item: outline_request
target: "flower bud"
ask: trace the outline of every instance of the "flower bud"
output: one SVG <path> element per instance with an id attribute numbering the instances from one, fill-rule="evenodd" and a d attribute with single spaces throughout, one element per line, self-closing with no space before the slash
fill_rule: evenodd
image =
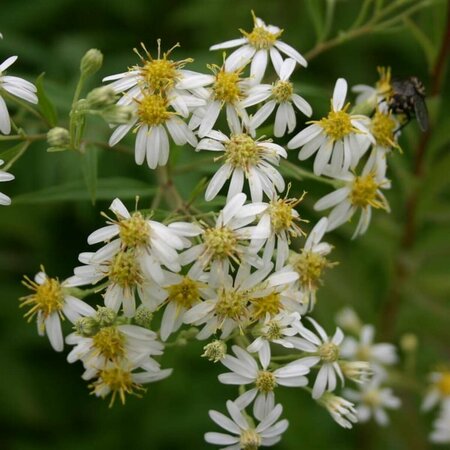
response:
<path id="1" fill-rule="evenodd" d="M 111 124 L 121 124 L 130 122 L 133 117 L 133 109 L 131 106 L 113 105 L 106 108 L 101 112 L 102 116 L 105 121 Z"/>
<path id="2" fill-rule="evenodd" d="M 54 127 L 48 131 L 47 136 L 47 140 L 48 144 L 52 147 L 64 147 L 70 143 L 70 137 L 69 132 L 67 129 L 60 127 Z"/>
<path id="3" fill-rule="evenodd" d="M 116 101 L 116 95 L 111 87 L 107 86 L 103 86 L 94 89 L 90 91 L 86 98 L 89 108 L 96 109 L 101 109 L 111 105 Z"/>
<path id="4" fill-rule="evenodd" d="M 96 334 L 98 330 L 98 321 L 93 317 L 87 316 L 79 319 L 75 322 L 74 326 L 76 333 L 84 337 L 90 337 Z"/>
<path id="5" fill-rule="evenodd" d="M 368 362 L 364 361 L 340 361 L 339 364 L 345 377 L 357 383 L 366 383 L 369 379 L 372 374 L 371 366 Z"/>
<path id="6" fill-rule="evenodd" d="M 104 327 L 112 325 L 115 322 L 117 315 L 115 311 L 111 309 L 106 307 L 99 306 L 98 305 L 97 310 L 95 317 L 96 320 L 100 326 L 100 327 Z"/>
<path id="7" fill-rule="evenodd" d="M 417 336 L 411 333 L 406 333 L 401 337 L 400 341 L 400 345 L 403 351 L 406 352 L 413 352 L 417 349 L 418 341 Z"/>
<path id="8" fill-rule="evenodd" d="M 145 328 L 150 328 L 151 323 L 153 316 L 153 315 L 149 308 L 145 307 L 144 305 L 140 305 L 137 309 L 134 318 L 134 320 L 136 324 Z"/>
<path id="9" fill-rule="evenodd" d="M 203 347 L 204 352 L 201 356 L 206 358 L 210 361 L 215 363 L 220 361 L 226 354 L 227 350 L 227 346 L 225 342 L 220 340 L 215 340 Z"/>
<path id="10" fill-rule="evenodd" d="M 358 423 L 357 413 L 353 403 L 347 400 L 342 397 L 334 395 L 330 392 L 325 392 L 322 397 L 317 400 L 319 404 L 326 408 L 332 417 L 338 424 L 344 428 L 351 429 L 353 423 Z"/>
<path id="11" fill-rule="evenodd" d="M 103 54 L 97 49 L 89 49 L 85 54 L 81 60 L 80 67 L 80 71 L 83 76 L 90 76 L 94 74 L 101 68 L 103 61 Z"/>

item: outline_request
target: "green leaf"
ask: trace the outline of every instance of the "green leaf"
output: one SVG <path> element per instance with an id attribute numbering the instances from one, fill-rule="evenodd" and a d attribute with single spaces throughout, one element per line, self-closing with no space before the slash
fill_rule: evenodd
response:
<path id="1" fill-rule="evenodd" d="M 92 204 L 95 206 L 96 198 L 98 167 L 97 160 L 98 162 L 98 152 L 97 148 L 92 146 L 88 146 L 83 156 L 82 167 L 86 186 L 90 194 Z"/>
<path id="2" fill-rule="evenodd" d="M 5 166 L 1 170 L 8 170 L 22 155 L 26 150 L 30 144 L 27 140 L 23 142 L 21 142 L 13 147 L 6 150 L 0 152 L 0 159 L 5 161 Z"/>
<path id="3" fill-rule="evenodd" d="M 419 28 L 415 22 L 407 16 L 404 19 L 404 23 L 418 43 L 421 46 L 427 61 L 428 66 L 430 70 L 433 66 L 436 54 L 436 49 L 433 43 L 420 27 Z"/>
<path id="4" fill-rule="evenodd" d="M 62 185 L 46 188 L 41 190 L 20 195 L 15 197 L 13 201 L 15 205 L 41 204 L 58 202 L 77 201 L 87 201 L 91 200 L 91 195 L 87 190 L 84 180 L 78 180 L 78 181 L 66 183 Z M 116 196 L 123 200 L 132 199 L 137 196 L 144 197 L 151 197 L 155 192 L 155 187 L 144 182 L 126 178 L 106 178 L 97 180 L 96 193 L 97 200 L 113 200 Z"/>
<path id="5" fill-rule="evenodd" d="M 55 108 L 53 104 L 49 99 L 44 89 L 43 80 L 45 73 L 42 73 L 36 80 L 37 95 L 38 97 L 40 110 L 49 123 L 51 127 L 55 127 L 57 123 L 57 113 Z"/>

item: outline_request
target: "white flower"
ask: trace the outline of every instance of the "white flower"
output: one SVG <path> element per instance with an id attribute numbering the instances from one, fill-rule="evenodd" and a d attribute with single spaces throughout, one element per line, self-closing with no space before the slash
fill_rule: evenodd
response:
<path id="1" fill-rule="evenodd" d="M 308 382 L 304 375 L 308 374 L 310 370 L 308 362 L 301 359 L 292 362 L 284 366 L 272 371 L 267 368 L 270 361 L 270 353 L 269 360 L 260 360 L 260 367 L 252 356 L 245 350 L 236 345 L 231 347 L 237 358 L 227 354 L 221 361 L 224 366 L 232 371 L 219 375 L 219 381 L 224 384 L 243 385 L 253 384 L 256 386 L 247 392 L 248 397 L 254 399 L 256 396 L 256 403 L 260 402 L 264 404 L 269 400 L 266 399 L 274 396 L 274 390 L 277 386 L 298 387 L 306 386 Z"/>
<path id="2" fill-rule="evenodd" d="M 364 167 L 361 175 L 356 175 L 350 172 L 335 177 L 338 178 L 344 182 L 344 186 L 338 188 L 331 193 L 326 195 L 316 202 L 314 208 L 318 211 L 333 208 L 328 217 L 328 224 L 327 231 L 333 230 L 351 219 L 351 218 L 359 209 L 361 212 L 359 220 L 352 238 L 354 238 L 365 233 L 369 226 L 372 214 L 372 208 L 381 209 L 385 209 L 388 213 L 390 210 L 388 202 L 381 190 L 390 188 L 390 181 L 385 177 L 384 173 L 376 173 L 372 171 L 370 161 Z"/>
<path id="3" fill-rule="evenodd" d="M 357 314 L 351 307 L 345 307 L 339 311 L 336 315 L 335 321 L 343 330 L 352 332 L 355 334 L 359 334 L 363 325 L 360 319 Z"/>
<path id="4" fill-rule="evenodd" d="M 218 152 L 223 152 L 222 156 L 216 157 L 215 160 L 223 159 L 223 164 L 210 181 L 206 190 L 205 199 L 210 202 L 217 195 L 227 181 L 231 177 L 227 198 L 228 201 L 237 194 L 243 191 L 245 178 L 249 184 L 252 202 L 262 202 L 263 192 L 270 198 L 283 191 L 285 187 L 284 179 L 274 167 L 279 165 L 280 157 L 287 158 L 287 153 L 284 148 L 270 141 L 254 140 L 250 135 L 243 133 L 233 134 L 229 137 L 218 131 L 211 131 L 206 138 L 202 139 L 196 147 L 196 151 L 203 150 Z"/>
<path id="5" fill-rule="evenodd" d="M 320 368 L 315 381 L 312 392 L 312 397 L 316 399 L 320 398 L 325 391 L 334 391 L 337 384 L 336 374 L 340 379 L 343 385 L 344 379 L 339 363 L 340 345 L 344 338 L 343 332 L 338 327 L 332 338 L 328 337 L 324 329 L 313 319 L 309 317 L 307 318 L 313 325 L 316 330 L 316 334 L 306 328 L 302 325 L 298 326 L 299 334 L 305 339 L 297 339 L 295 345 L 297 349 L 316 354 L 299 360 L 299 361 L 310 366 L 320 364 Z"/>
<path id="6" fill-rule="evenodd" d="M 256 254 L 249 251 L 248 244 L 251 239 L 263 239 L 267 237 L 266 231 L 254 226 L 248 226 L 254 221 L 256 216 L 265 208 L 264 204 L 257 203 L 245 205 L 246 195 L 241 193 L 231 198 L 219 215 L 214 226 L 205 228 L 200 235 L 202 242 L 190 248 L 180 255 L 180 264 L 185 265 L 195 261 L 193 271 L 201 271 L 210 266 L 211 281 L 228 273 L 230 265 L 248 263 L 256 267 L 261 264 L 261 260 Z"/>
<path id="7" fill-rule="evenodd" d="M 294 86 L 289 80 L 295 67 L 296 62 L 293 59 L 289 58 L 282 63 L 278 80 L 272 84 L 265 84 L 257 85 L 249 89 L 246 99 L 242 101 L 242 106 L 246 108 L 269 99 L 250 119 L 249 126 L 252 132 L 267 120 L 267 119 L 277 107 L 274 125 L 274 135 L 281 138 L 286 132 L 290 133 L 296 128 L 296 120 L 295 111 L 293 105 L 300 111 L 308 117 L 312 116 L 312 109 L 308 102 L 300 96 L 294 92 Z"/>
<path id="8" fill-rule="evenodd" d="M 448 399 L 443 402 L 441 411 L 439 415 L 432 425 L 434 429 L 430 435 L 430 441 L 439 444 L 450 443 L 450 399 Z"/>
<path id="9" fill-rule="evenodd" d="M 306 67 L 307 63 L 303 56 L 291 46 L 279 40 L 283 30 L 278 27 L 271 25 L 266 25 L 259 17 L 258 19 L 252 12 L 254 21 L 254 27 L 251 33 L 240 30 L 244 37 L 213 45 L 210 50 L 227 49 L 240 46 L 226 58 L 225 67 L 229 70 L 235 70 L 244 67 L 251 61 L 250 75 L 256 84 L 260 82 L 264 75 L 267 65 L 269 54 L 276 72 L 280 74 L 283 59 L 280 53 L 281 52 L 292 58 L 301 65 Z"/>
<path id="10" fill-rule="evenodd" d="M 318 400 L 318 403 L 325 407 L 328 411 L 332 417 L 338 424 L 344 428 L 348 429 L 352 429 L 353 423 L 358 423 L 357 412 L 354 407 L 353 403 L 341 397 L 335 395 L 329 392 L 325 392 Z"/>
<path id="11" fill-rule="evenodd" d="M 394 345 L 387 343 L 373 343 L 375 331 L 375 328 L 371 325 L 365 325 L 361 328 L 359 341 L 352 337 L 347 337 L 344 341 L 341 348 L 341 355 L 345 358 L 367 361 L 373 364 L 386 365 L 391 365 L 397 362 L 398 358 L 397 359 L 396 349 Z"/>
<path id="12" fill-rule="evenodd" d="M 36 93 L 36 87 L 31 83 L 21 78 L 2 74 L 7 69 L 17 60 L 17 56 L 11 56 L 0 64 L 0 132 L 7 135 L 11 130 L 11 123 L 9 113 L 5 102 L 1 94 L 3 90 L 12 95 L 31 103 L 36 104 L 39 102 Z"/>
<path id="13" fill-rule="evenodd" d="M 250 424 L 247 419 L 236 404 L 231 401 L 227 401 L 227 409 L 231 419 L 223 414 L 213 410 L 209 411 L 210 418 L 218 425 L 228 432 L 226 433 L 209 432 L 205 434 L 205 439 L 208 443 L 222 446 L 223 450 L 255 450 L 261 447 L 273 446 L 281 440 L 281 436 L 288 427 L 288 421 L 285 419 L 277 422 L 283 410 L 280 404 L 271 408 L 263 418 L 259 419 L 258 425 Z"/>
<path id="14" fill-rule="evenodd" d="M 353 115 L 347 112 L 350 104 L 345 102 L 347 91 L 347 83 L 345 79 L 339 78 L 336 83 L 331 104 L 331 110 L 327 116 L 307 127 L 290 140 L 287 146 L 291 149 L 302 147 L 299 153 L 299 160 L 305 160 L 317 152 L 313 167 L 315 175 L 321 175 L 329 162 L 331 176 L 345 172 L 350 168 L 355 168 L 364 152 L 368 149 L 370 142 L 374 142 L 373 138 L 368 129 L 371 119 L 362 115 Z"/>
<path id="15" fill-rule="evenodd" d="M 387 107 L 386 100 L 392 90 L 391 83 L 391 68 L 378 67 L 377 69 L 380 77 L 375 86 L 364 85 L 360 84 L 352 87 L 352 91 L 358 93 L 356 100 L 356 104 L 367 103 L 375 108 L 377 105 L 384 111 Z"/>
<path id="16" fill-rule="evenodd" d="M 432 372 L 429 376 L 429 381 L 431 384 L 425 397 L 422 404 L 422 410 L 427 411 L 431 410 L 434 407 L 440 402 L 444 402 L 450 399 L 450 370 L 445 370 L 441 371 Z"/>
<path id="17" fill-rule="evenodd" d="M 30 308 L 25 315 L 30 322 L 35 315 L 37 319 L 37 329 L 40 336 L 47 334 L 50 342 L 55 351 L 63 351 L 64 343 L 61 325 L 61 318 L 66 317 L 71 323 L 75 323 L 81 316 L 91 314 L 95 312 L 91 306 L 71 295 L 70 289 L 73 285 L 69 279 L 59 283 L 57 279 L 48 277 L 43 270 L 35 276 L 34 280 L 25 277 L 24 285 L 35 292 L 21 298 L 21 307 L 25 306 Z"/>
<path id="18" fill-rule="evenodd" d="M 2 170 L 0 170 L 0 182 L 10 181 L 14 179 L 14 175 L 11 174 Z M 11 198 L 6 195 L 0 192 L 0 205 L 10 205 L 11 203 Z M 4 161 L 0 159 L 0 166 L 3 165 Z"/>
<path id="19" fill-rule="evenodd" d="M 345 396 L 351 400 L 358 403 L 357 409 L 358 419 L 362 422 L 366 422 L 373 416 L 375 420 L 379 425 L 384 426 L 389 423 L 389 418 L 385 410 L 386 409 L 397 409 L 400 407 L 401 403 L 400 399 L 394 396 L 391 388 L 385 388 L 381 387 L 381 383 L 383 380 L 383 376 L 374 376 L 370 382 L 360 385 L 360 392 L 349 389 L 345 389 Z"/>

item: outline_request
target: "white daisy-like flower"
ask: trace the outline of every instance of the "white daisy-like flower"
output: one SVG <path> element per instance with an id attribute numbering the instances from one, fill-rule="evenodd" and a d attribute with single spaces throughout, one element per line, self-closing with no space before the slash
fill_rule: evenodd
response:
<path id="1" fill-rule="evenodd" d="M 267 367 L 270 363 L 271 355 L 270 342 L 288 348 L 295 348 L 291 338 L 299 333 L 296 326 L 300 319 L 300 315 L 297 313 L 286 313 L 282 312 L 273 317 L 268 312 L 259 332 L 261 335 L 254 340 L 247 348 L 247 351 L 251 353 L 258 353 L 259 358 L 263 366 Z"/>
<path id="2" fill-rule="evenodd" d="M 325 269 L 334 267 L 337 264 L 328 260 L 327 255 L 332 252 L 333 246 L 326 242 L 321 242 L 328 226 L 328 218 L 321 218 L 310 232 L 303 248 L 300 253 L 291 252 L 288 262 L 299 275 L 299 279 L 298 283 L 300 288 L 306 297 L 306 303 L 310 312 L 313 308 L 316 301 L 316 292 L 322 283 L 322 277 Z"/>
<path id="3" fill-rule="evenodd" d="M 331 176 L 345 172 L 351 168 L 355 168 L 361 157 L 374 140 L 369 130 L 370 120 L 366 115 L 354 115 L 348 112 L 350 104 L 345 102 L 347 91 L 347 83 L 345 79 L 339 78 L 336 83 L 331 104 L 331 110 L 327 116 L 318 121 L 314 121 L 289 141 L 288 148 L 293 149 L 302 147 L 299 153 L 299 160 L 305 160 L 317 152 L 314 162 L 313 168 L 315 175 L 321 175 L 329 162 Z"/>
<path id="4" fill-rule="evenodd" d="M 326 195 L 316 202 L 314 206 L 314 210 L 322 211 L 333 207 L 328 217 L 328 224 L 327 231 L 334 230 L 349 220 L 359 209 L 361 212 L 359 220 L 352 238 L 354 238 L 365 233 L 369 226 L 372 214 L 372 208 L 379 209 L 383 209 L 390 213 L 390 208 L 387 200 L 380 189 L 390 189 L 390 181 L 386 178 L 384 173 L 372 171 L 371 161 L 369 159 L 359 176 L 350 172 L 335 177 L 343 181 L 344 186 L 338 188 L 333 192 Z"/>
<path id="5" fill-rule="evenodd" d="M 281 271 L 270 274 L 274 265 L 272 264 L 252 272 L 249 264 L 241 264 L 234 278 L 229 275 L 214 278 L 214 281 L 209 281 L 210 287 L 215 286 L 214 293 L 212 297 L 194 306 L 184 314 L 184 322 L 196 325 L 205 325 L 197 336 L 198 339 L 205 339 L 209 337 L 219 329 L 222 333 L 221 339 L 228 337 L 232 331 L 238 328 L 244 329 L 250 323 L 271 312 L 277 314 L 283 306 L 278 292 L 296 280 L 296 274 L 288 271 Z"/>
<path id="6" fill-rule="evenodd" d="M 450 443 L 450 399 L 446 399 L 442 404 L 442 408 L 437 418 L 433 423 L 433 430 L 430 434 L 430 441 L 439 444 Z"/>
<path id="7" fill-rule="evenodd" d="M 117 325 L 115 324 L 110 324 L 107 326 L 99 327 L 87 336 L 74 332 L 66 337 L 66 344 L 75 346 L 66 357 L 69 364 L 81 359 L 86 370 L 82 378 L 86 380 L 93 378 L 101 368 L 106 367 L 110 362 L 117 363 L 125 360 L 134 367 L 138 367 L 148 370 L 158 371 L 160 366 L 151 356 L 163 354 L 163 344 L 158 341 L 156 333 L 152 331 L 136 325 L 126 324 Z M 94 318 L 96 314 L 87 317 Z"/>
<path id="8" fill-rule="evenodd" d="M 4 182 L 13 180 L 15 177 L 11 174 L 2 170 L 0 170 L 0 182 Z M 10 205 L 11 203 L 11 198 L 6 195 L 0 192 L 0 205 Z M 0 166 L 3 165 L 4 161 L 0 159 Z"/>
<path id="9" fill-rule="evenodd" d="M 214 127 L 222 109 L 225 108 L 227 122 L 231 132 L 236 134 L 242 132 L 242 125 L 248 126 L 249 120 L 248 115 L 245 109 L 242 105 L 242 101 L 247 97 L 247 92 L 250 86 L 250 79 L 241 77 L 243 69 L 231 70 L 226 69 L 225 64 L 221 67 L 214 65 L 208 66 L 213 73 L 213 82 L 211 88 L 195 90 L 206 102 L 205 106 L 198 108 L 194 113 L 195 118 L 190 124 L 191 128 L 198 127 L 197 135 L 201 138 L 205 137 Z"/>
<path id="10" fill-rule="evenodd" d="M 110 408 L 114 403 L 117 395 L 122 403 L 125 403 L 126 394 L 140 397 L 139 392 L 144 391 L 142 385 L 164 379 L 171 375 L 173 369 L 153 370 L 147 370 L 139 372 L 134 371 L 136 368 L 129 362 L 124 360 L 118 364 L 110 361 L 105 367 L 100 369 L 97 374 L 97 379 L 88 387 L 92 388 L 92 393 L 98 397 L 104 398 L 111 394 Z"/>
<path id="11" fill-rule="evenodd" d="M 316 401 L 320 404 L 326 408 L 334 420 L 342 427 L 350 430 L 353 426 L 353 424 L 358 422 L 357 412 L 353 403 L 343 398 L 344 397 L 337 396 L 330 392 L 326 392 Z"/>
<path id="12" fill-rule="evenodd" d="M 374 420 L 381 426 L 386 426 L 389 422 L 389 418 L 385 410 L 386 409 L 397 409 L 400 407 L 401 403 L 400 399 L 394 395 L 391 388 L 383 387 L 381 385 L 383 378 L 382 376 L 374 376 L 368 383 L 360 384 L 360 392 L 350 389 L 346 389 L 344 395 L 352 401 L 357 403 L 357 413 L 359 421 L 366 422 L 373 416 Z"/>
<path id="13" fill-rule="evenodd" d="M 391 365 L 396 363 L 398 359 L 395 346 L 388 343 L 374 343 L 375 328 L 371 325 L 365 325 L 361 328 L 359 340 L 352 337 L 346 337 L 341 348 L 341 354 L 344 358 L 361 360 L 370 362 L 371 364 L 382 365 Z"/>
<path id="14" fill-rule="evenodd" d="M 242 101 L 242 106 L 246 108 L 262 102 L 268 100 L 254 115 L 250 117 L 249 128 L 253 132 L 266 121 L 273 111 L 277 108 L 274 125 L 274 135 L 281 138 L 286 132 L 291 133 L 296 127 L 296 119 L 294 106 L 305 115 L 309 118 L 312 114 L 312 109 L 308 102 L 302 97 L 294 92 L 294 85 L 289 79 L 297 63 L 291 58 L 284 60 L 281 66 L 278 80 L 271 84 L 265 84 L 257 85 L 249 89 L 246 99 Z"/>
<path id="15" fill-rule="evenodd" d="M 254 23 L 254 29 L 250 32 L 240 30 L 243 35 L 243 38 L 235 39 L 211 46 L 209 50 L 218 50 L 239 47 L 227 57 L 225 64 L 226 70 L 235 70 L 244 67 L 251 61 L 250 76 L 255 83 L 259 83 L 263 77 L 267 66 L 269 55 L 276 72 L 280 74 L 283 58 L 280 53 L 281 52 L 294 60 L 299 64 L 306 67 L 307 63 L 305 59 L 299 52 L 289 45 L 278 39 L 284 31 L 278 27 L 273 25 L 267 25 L 252 12 Z"/>
<path id="16" fill-rule="evenodd" d="M 303 387 L 307 385 L 308 381 L 305 375 L 309 373 L 311 365 L 301 359 L 289 363 L 273 371 L 268 369 L 268 365 L 270 361 L 264 361 L 260 360 L 260 366 L 255 360 L 247 351 L 238 346 L 233 346 L 232 349 L 236 356 L 226 355 L 220 362 L 231 371 L 223 374 L 219 375 L 219 381 L 224 384 L 239 385 L 247 385 L 251 384 L 256 386 L 246 393 L 249 401 L 253 401 L 256 397 L 255 403 L 264 405 L 268 401 L 273 401 L 274 394 L 274 390 L 277 386 L 296 387 Z"/>
<path id="17" fill-rule="evenodd" d="M 103 252 L 112 256 L 122 250 L 136 250 L 136 257 L 139 261 L 140 268 L 146 276 L 160 282 L 165 279 L 161 268 L 162 264 L 172 271 L 177 272 L 181 270 L 177 252 L 192 245 L 188 238 L 198 235 L 202 231 L 199 226 L 185 222 L 175 222 L 169 225 L 165 225 L 146 217 L 138 211 L 131 213 L 117 197 L 111 204 L 109 209 L 115 214 L 116 219 L 109 218 L 107 225 L 89 234 L 88 241 L 90 245 L 110 242 L 105 247 L 97 252 L 97 258 L 102 260 Z"/>
<path id="18" fill-rule="evenodd" d="M 289 255 L 289 248 L 291 241 L 291 237 L 295 238 L 305 234 L 298 224 L 306 221 L 301 219 L 299 214 L 294 208 L 302 201 L 305 193 L 299 198 L 292 198 L 273 196 L 268 204 L 266 209 L 261 215 L 258 227 L 267 228 L 268 240 L 253 240 L 251 245 L 257 252 L 264 246 L 263 260 L 265 264 L 271 261 L 275 251 L 276 254 L 276 261 L 275 268 L 278 270 L 284 265 Z"/>
<path id="19" fill-rule="evenodd" d="M 233 134 L 229 137 L 218 131 L 211 131 L 206 138 L 202 139 L 196 147 L 196 151 L 205 150 L 217 152 L 224 152 L 222 156 L 216 157 L 215 160 L 223 160 L 223 164 L 210 181 L 206 190 L 205 199 L 209 201 L 216 197 L 228 179 L 232 178 L 228 190 L 227 200 L 242 192 L 245 180 L 249 183 L 252 202 L 261 202 L 264 194 L 271 198 L 277 195 L 277 191 L 282 192 L 285 188 L 284 179 L 275 167 L 279 165 L 280 157 L 287 158 L 287 152 L 283 147 L 270 141 L 256 140 L 246 133 Z"/>
<path id="20" fill-rule="evenodd" d="M 283 409 L 280 404 L 272 407 L 263 418 L 259 419 L 257 426 L 249 421 L 236 404 L 231 401 L 227 401 L 226 406 L 231 419 L 218 411 L 210 410 L 209 415 L 214 422 L 228 433 L 209 432 L 205 434 L 205 441 L 211 444 L 222 446 L 222 450 L 255 450 L 261 447 L 266 447 L 273 446 L 281 440 L 281 436 L 288 427 L 288 421 L 285 419 L 278 421 Z"/>
<path id="21" fill-rule="evenodd" d="M 246 195 L 242 193 L 234 195 L 220 213 L 214 226 L 204 228 L 200 236 L 202 242 L 180 254 L 180 264 L 186 265 L 194 261 L 193 271 L 201 271 L 209 267 L 211 276 L 210 281 L 214 283 L 215 278 L 228 274 L 230 266 L 248 263 L 256 267 L 261 265 L 261 260 L 257 255 L 249 250 L 249 241 L 256 238 L 263 239 L 267 237 L 266 231 L 250 225 L 266 206 L 261 203 L 252 203 L 245 205 Z"/>
<path id="22" fill-rule="evenodd" d="M 38 333 L 42 336 L 46 334 L 51 344 L 55 351 L 62 351 L 64 346 L 64 340 L 61 325 L 61 321 L 65 316 L 71 323 L 75 323 L 80 317 L 94 313 L 96 311 L 89 305 L 70 294 L 70 288 L 74 286 L 69 279 L 61 282 L 57 279 L 48 277 L 42 267 L 42 271 L 37 274 L 32 281 L 26 276 L 23 285 L 35 292 L 20 299 L 21 305 L 22 306 L 31 308 L 26 312 L 25 316 L 30 322 L 36 315 Z"/>
<path id="23" fill-rule="evenodd" d="M 444 370 L 440 371 L 432 372 L 429 376 L 430 387 L 428 389 L 427 393 L 424 398 L 422 405 L 422 410 L 427 411 L 431 410 L 433 408 L 438 404 L 445 401 L 450 400 L 450 370 Z"/>
<path id="24" fill-rule="evenodd" d="M 344 338 L 344 335 L 340 328 L 337 328 L 335 334 L 330 338 L 322 327 L 313 319 L 308 316 L 308 319 L 314 327 L 317 333 L 312 332 L 301 324 L 298 327 L 299 334 L 305 339 L 296 339 L 295 346 L 299 349 L 316 355 L 310 356 L 300 359 L 300 361 L 311 366 L 319 364 L 320 368 L 315 381 L 312 391 L 312 397 L 316 399 L 320 398 L 325 391 L 333 392 L 337 385 L 337 376 L 344 384 L 344 379 L 343 374 L 338 362 L 340 354 L 340 346 Z"/>
<path id="25" fill-rule="evenodd" d="M 0 132 L 6 135 L 10 133 L 11 129 L 11 123 L 9 113 L 5 102 L 1 94 L 3 90 L 12 95 L 33 104 L 38 104 L 38 99 L 36 93 L 37 89 L 33 84 L 19 77 L 4 75 L 3 72 L 7 69 L 17 60 L 17 56 L 11 56 L 0 64 Z"/>

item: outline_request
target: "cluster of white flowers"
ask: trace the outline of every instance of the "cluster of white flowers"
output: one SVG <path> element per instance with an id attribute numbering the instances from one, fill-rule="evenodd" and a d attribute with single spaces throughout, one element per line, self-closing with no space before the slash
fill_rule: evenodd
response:
<path id="1" fill-rule="evenodd" d="M 304 196 L 288 198 L 285 181 L 279 170 L 280 161 L 288 156 L 285 148 L 258 134 L 258 129 L 276 109 L 273 134 L 278 138 L 296 130 L 296 109 L 309 118 L 313 109 L 295 90 L 290 78 L 297 65 L 306 67 L 306 60 L 293 48 L 279 39 L 283 31 L 254 17 L 254 29 L 243 37 L 213 46 L 212 50 L 238 47 L 219 66 L 211 65 L 212 74 L 201 74 L 184 68 L 191 60 L 172 61 L 172 49 L 162 55 L 159 41 L 156 59 L 144 48 L 139 63 L 123 73 L 104 78 L 120 97 L 118 104 L 132 107 L 133 119 L 116 127 L 109 142 L 113 147 L 131 131 L 135 132 L 135 161 L 153 169 L 169 162 L 170 137 L 176 145 L 190 144 L 197 151 L 214 151 L 222 165 L 208 183 L 205 195 L 207 202 L 215 198 L 228 182 L 225 206 L 216 214 L 193 216 L 187 221 L 156 222 L 148 211 L 129 211 L 118 197 L 111 203 L 107 224 L 87 237 L 90 245 L 102 244 L 96 251 L 81 253 L 73 276 L 63 282 L 39 272 L 35 280 L 25 282 L 34 292 L 21 300 L 29 308 L 28 317 L 36 316 L 40 334 L 46 332 L 54 349 L 63 350 L 63 337 L 60 318 L 66 317 L 75 327 L 65 340 L 73 347 L 68 356 L 68 362 L 81 361 L 95 396 L 125 399 L 125 394 L 139 394 L 143 384 L 167 378 L 172 369 L 161 369 L 159 358 L 163 355 L 164 343 L 178 330 L 173 343 L 192 337 L 207 341 L 202 356 L 224 365 L 229 371 L 218 376 L 221 383 L 241 386 L 241 396 L 225 403 L 231 418 L 212 410 L 209 417 L 228 433 L 206 433 L 205 441 L 230 449 L 252 450 L 277 443 L 288 426 L 287 420 L 279 420 L 283 407 L 275 401 L 275 390 L 284 387 L 304 389 L 343 427 L 350 428 L 358 419 L 367 420 L 372 413 L 381 425 L 388 423 L 384 408 L 394 409 L 400 404 L 389 388 L 380 387 L 384 380 L 383 367 L 396 361 L 395 349 L 389 344 L 373 344 L 374 328 L 367 325 L 358 329 L 360 340 L 346 338 L 340 327 L 330 336 L 312 316 L 324 272 L 336 264 L 328 259 L 333 247 L 323 240 L 326 233 L 348 221 L 358 210 L 362 213 L 354 235 L 364 234 L 369 225 L 372 208 L 390 209 L 381 189 L 388 188 L 386 156 L 397 145 L 396 120 L 387 109 L 372 101 L 371 116 L 352 111 L 346 102 L 347 82 L 340 77 L 335 86 L 329 115 L 312 123 L 289 140 L 288 149 L 300 148 L 299 159 L 304 160 L 316 153 L 313 167 L 316 179 L 323 175 L 332 179 L 338 189 L 315 203 L 316 211 L 333 208 L 329 216 L 320 218 L 307 234 L 300 225 L 305 221 L 296 209 Z M 277 78 L 271 85 L 262 83 L 270 56 Z M 347 382 L 357 382 L 361 391 L 347 390 L 349 400 L 335 393 Z M 80 299 L 100 292 L 103 302 L 95 309 Z M 228 132 L 218 131 L 222 111 L 228 125 Z M 232 354 L 227 353 L 228 343 L 234 343 Z M 179 331 L 185 323 L 190 328 Z"/>

